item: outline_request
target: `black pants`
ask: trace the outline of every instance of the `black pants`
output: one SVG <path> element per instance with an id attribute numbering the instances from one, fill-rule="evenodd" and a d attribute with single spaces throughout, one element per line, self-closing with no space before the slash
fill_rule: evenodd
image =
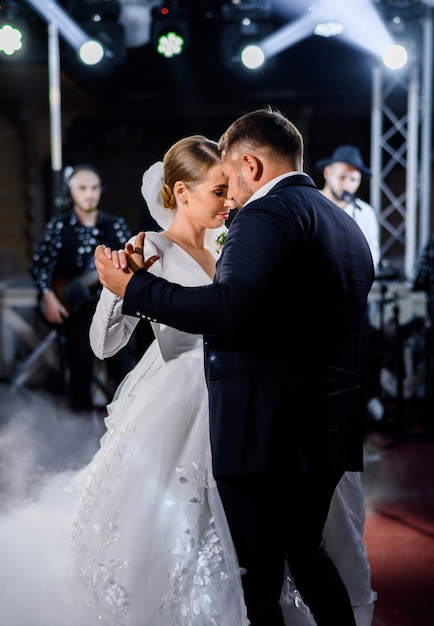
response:
<path id="1" fill-rule="evenodd" d="M 91 349 L 89 339 L 89 331 L 96 304 L 95 302 L 87 302 L 75 313 L 68 319 L 59 331 L 62 335 L 65 349 L 65 364 L 68 369 L 69 378 L 68 389 L 70 405 L 73 410 L 78 412 L 91 410 L 93 405 L 92 394 L 92 388 L 96 358 Z M 132 348 L 128 344 L 115 355 L 106 360 L 110 386 L 109 393 L 113 393 L 122 380 L 134 365 Z M 108 402 L 112 399 L 108 398 Z"/>
<path id="2" fill-rule="evenodd" d="M 289 475 L 277 477 L 262 475 L 217 479 L 217 483 L 228 520 L 240 566 L 248 571 L 242 575 L 244 595 L 251 626 L 282 626 L 284 622 L 279 603 L 284 577 L 284 563 L 287 559 L 297 589 L 312 612 L 319 626 L 355 626 L 352 607 L 346 588 L 334 564 L 323 547 L 322 536 L 333 494 L 342 474 L 319 472 L 294 476 Z"/>

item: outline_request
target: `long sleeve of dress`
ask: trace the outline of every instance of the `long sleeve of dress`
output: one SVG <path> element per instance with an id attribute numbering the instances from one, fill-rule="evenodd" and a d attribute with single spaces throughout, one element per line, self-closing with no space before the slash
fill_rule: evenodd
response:
<path id="1" fill-rule="evenodd" d="M 139 320 L 136 316 L 131 316 L 122 314 L 123 299 L 120 298 L 112 293 L 107 289 L 103 287 L 95 312 L 91 325 L 89 333 L 90 345 L 95 355 L 102 360 L 112 356 L 127 344 Z M 159 252 L 149 237 L 145 242 L 144 254 L 146 258 Z M 160 265 L 157 263 L 153 269 L 153 273 L 158 273 Z M 134 244 L 135 236 L 129 240 Z"/>
<path id="2" fill-rule="evenodd" d="M 95 312 L 91 325 L 89 333 L 90 345 L 95 355 L 102 360 L 112 356 L 127 344 L 139 320 L 138 319 L 121 313 L 123 300 L 113 294 L 105 288 L 103 288 Z"/>

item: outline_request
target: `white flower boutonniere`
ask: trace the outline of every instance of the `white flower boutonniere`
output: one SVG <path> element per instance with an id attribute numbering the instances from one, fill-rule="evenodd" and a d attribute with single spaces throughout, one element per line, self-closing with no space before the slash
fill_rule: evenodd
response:
<path id="1" fill-rule="evenodd" d="M 217 253 L 220 254 L 221 251 L 225 242 L 227 235 L 227 231 L 222 231 L 215 240 L 215 248 Z"/>

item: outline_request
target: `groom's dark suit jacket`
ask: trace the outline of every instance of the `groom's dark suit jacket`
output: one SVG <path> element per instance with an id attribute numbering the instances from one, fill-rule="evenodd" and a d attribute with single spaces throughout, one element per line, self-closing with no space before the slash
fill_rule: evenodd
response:
<path id="1" fill-rule="evenodd" d="M 353 219 L 322 195 L 308 176 L 296 174 L 279 181 L 266 196 L 253 201 L 240 210 L 231 224 L 212 285 L 197 288 L 175 285 L 140 269 L 131 280 L 125 295 L 123 312 L 159 321 L 188 332 L 204 334 L 205 371 L 209 392 L 210 428 L 214 474 L 218 476 L 265 472 L 345 470 L 357 471 L 363 468 L 363 421 L 359 399 L 359 366 L 361 330 L 368 296 L 374 277 L 372 258 L 365 237 Z"/>

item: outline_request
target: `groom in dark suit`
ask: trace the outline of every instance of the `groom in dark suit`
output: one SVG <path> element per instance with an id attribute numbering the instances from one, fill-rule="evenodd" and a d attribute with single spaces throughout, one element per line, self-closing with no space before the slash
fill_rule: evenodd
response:
<path id="1" fill-rule="evenodd" d="M 322 534 L 334 489 L 345 471 L 363 470 L 363 425 L 359 397 L 359 366 L 361 329 L 374 272 L 369 246 L 356 223 L 317 189 L 303 170 L 303 138 L 295 126 L 279 112 L 265 109 L 249 113 L 236 120 L 221 137 L 222 167 L 228 182 L 228 193 L 240 208 L 230 227 L 212 285 L 196 288 L 183 287 L 156 277 L 146 271 L 155 259 L 143 260 L 143 233 L 136 238 L 136 247 L 120 254 L 100 245 L 94 255 L 102 284 L 124 299 L 123 313 L 157 320 L 179 329 L 205 335 L 205 369 L 209 392 L 210 429 L 214 471 L 241 566 L 247 572 L 241 577 L 251 626 L 271 626 L 284 624 L 279 602 L 286 558 L 298 589 L 320 626 L 355 626 L 355 622 L 347 591 L 336 569 L 322 545 Z"/>

